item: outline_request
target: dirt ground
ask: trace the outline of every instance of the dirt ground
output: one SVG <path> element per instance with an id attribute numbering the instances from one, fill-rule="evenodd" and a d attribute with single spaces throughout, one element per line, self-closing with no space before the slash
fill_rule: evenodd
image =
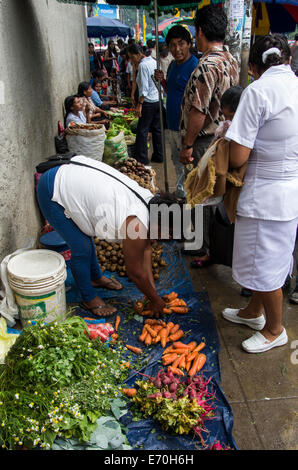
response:
<path id="1" fill-rule="evenodd" d="M 188 255 L 185 259 L 196 291 L 207 291 L 216 321 L 220 345 L 220 352 L 219 356 L 222 380 L 221 386 L 232 408 L 234 416 L 233 436 L 237 445 L 240 450 L 298 450 L 298 305 L 291 305 L 288 301 L 289 291 L 284 292 L 283 311 L 283 324 L 287 331 L 289 339 L 287 345 L 259 354 L 248 354 L 241 347 L 241 342 L 251 336 L 254 332 L 247 326 L 234 324 L 225 320 L 220 314 L 225 307 L 239 308 L 247 305 L 248 299 L 240 296 L 240 286 L 232 280 L 231 268 L 224 266 L 214 265 L 201 269 L 191 269 L 190 264 L 192 257 Z M 175 191 L 175 171 L 170 158 L 170 153 L 167 145 L 167 160 L 169 191 Z M 151 165 L 157 173 L 157 186 L 164 191 L 164 165 L 155 163 Z"/>

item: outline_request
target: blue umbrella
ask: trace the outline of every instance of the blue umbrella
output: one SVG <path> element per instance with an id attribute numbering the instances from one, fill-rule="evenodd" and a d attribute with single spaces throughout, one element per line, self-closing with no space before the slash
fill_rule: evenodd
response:
<path id="1" fill-rule="evenodd" d="M 128 26 L 122 23 L 116 19 L 112 19 L 102 16 L 97 16 L 93 17 L 88 17 L 86 21 L 87 25 L 87 34 L 89 38 L 99 38 L 103 37 L 104 38 L 116 36 L 126 37 L 128 36 L 132 37 L 134 33 L 132 29 Z"/>

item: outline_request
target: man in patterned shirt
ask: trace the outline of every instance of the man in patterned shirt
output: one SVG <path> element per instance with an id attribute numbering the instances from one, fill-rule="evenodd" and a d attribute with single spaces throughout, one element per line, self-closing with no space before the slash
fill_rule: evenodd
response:
<path id="1" fill-rule="evenodd" d="M 181 109 L 180 129 L 183 141 L 183 145 L 180 154 L 180 160 L 183 164 L 196 166 L 213 139 L 215 130 L 223 117 L 220 108 L 220 101 L 223 94 L 229 87 L 237 85 L 239 78 L 237 61 L 229 52 L 227 47 L 223 45 L 228 22 L 225 12 L 220 7 L 209 5 L 197 10 L 195 20 L 197 48 L 202 54 L 197 67 L 193 72 L 186 87 Z M 198 268 L 209 262 L 209 231 L 210 207 L 204 207 L 204 237 L 202 255 Z"/>

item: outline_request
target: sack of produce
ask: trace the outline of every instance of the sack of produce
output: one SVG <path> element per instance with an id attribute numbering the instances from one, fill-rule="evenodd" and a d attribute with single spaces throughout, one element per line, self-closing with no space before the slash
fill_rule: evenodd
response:
<path id="1" fill-rule="evenodd" d="M 125 137 L 123 132 L 119 132 L 116 136 L 111 136 L 107 135 L 104 146 L 104 150 L 103 157 L 102 161 L 107 164 L 112 166 L 119 162 L 126 160 L 128 158 L 127 145 L 125 141 Z"/>
<path id="2" fill-rule="evenodd" d="M 71 152 L 101 161 L 103 156 L 104 151 L 105 133 L 105 127 L 101 124 L 91 123 L 93 124 L 79 124 L 73 123 L 68 126 L 66 130 L 66 137 L 69 150 Z"/>

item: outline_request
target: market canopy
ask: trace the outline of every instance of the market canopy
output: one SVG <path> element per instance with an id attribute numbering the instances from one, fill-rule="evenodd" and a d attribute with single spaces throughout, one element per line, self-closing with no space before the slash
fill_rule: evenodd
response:
<path id="1" fill-rule="evenodd" d="M 101 37 L 105 38 L 109 37 L 118 36 L 125 37 L 134 35 L 133 30 L 128 26 L 122 23 L 116 19 L 112 19 L 102 16 L 96 16 L 94 17 L 89 17 L 86 19 L 87 27 L 87 34 L 89 38 L 101 38 Z"/>
<path id="2" fill-rule="evenodd" d="M 254 0 L 253 11 L 253 17 L 252 32 L 258 35 L 264 35 L 269 33 L 270 31 L 274 33 L 287 33 L 295 31 L 298 20 L 298 0 L 275 0 L 275 3 L 271 0 L 264 1 L 258 0 Z"/>

